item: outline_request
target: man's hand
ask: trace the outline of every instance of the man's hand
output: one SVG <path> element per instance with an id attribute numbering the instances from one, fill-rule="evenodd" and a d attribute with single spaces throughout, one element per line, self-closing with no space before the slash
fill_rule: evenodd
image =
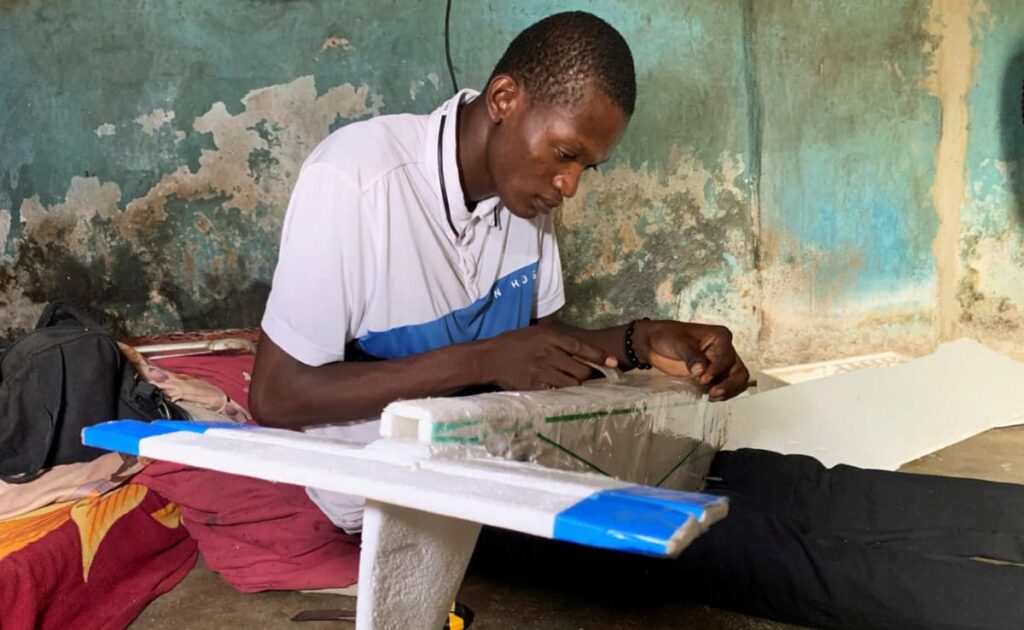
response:
<path id="1" fill-rule="evenodd" d="M 618 362 L 615 357 L 573 335 L 548 326 L 530 326 L 525 328 L 505 333 L 481 343 L 481 352 L 478 367 L 482 376 L 506 390 L 535 390 L 579 385 L 590 377 L 593 368 L 582 363 L 577 358 L 608 367 L 616 367 Z"/>
<path id="2" fill-rule="evenodd" d="M 747 388 L 749 372 L 733 346 L 731 333 L 726 327 L 664 320 L 654 321 L 645 321 L 636 322 L 634 336 L 634 347 L 639 358 L 669 375 L 692 378 L 701 385 L 708 388 L 709 397 L 713 402 L 736 396 Z"/>

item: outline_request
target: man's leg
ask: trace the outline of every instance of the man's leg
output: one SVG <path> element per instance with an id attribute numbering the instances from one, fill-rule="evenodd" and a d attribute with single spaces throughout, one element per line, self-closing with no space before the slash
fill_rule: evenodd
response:
<path id="1" fill-rule="evenodd" d="M 813 458 L 795 455 L 787 456 L 765 451 L 743 449 L 738 451 L 718 453 L 712 465 L 708 491 L 744 497 L 746 504 L 789 521 L 804 532 L 822 536 L 832 534 L 843 540 L 885 545 L 903 550 L 966 558 L 983 557 L 1013 562 L 1024 562 L 1024 485 L 860 469 L 843 465 L 828 470 Z"/>
<path id="2" fill-rule="evenodd" d="M 813 627 L 838 628 L 1024 628 L 1024 568 L 969 560 L 969 554 L 922 553 L 929 544 L 953 548 L 952 536 L 973 526 L 978 532 L 965 548 L 992 547 L 999 536 L 983 528 L 1000 522 L 1011 539 L 1024 528 L 1014 529 L 1019 521 L 1012 505 L 1022 489 L 1004 484 L 956 483 L 951 495 L 935 495 L 935 489 L 919 485 L 961 480 L 916 481 L 911 475 L 850 469 L 836 477 L 811 458 L 787 457 L 757 450 L 717 455 L 710 475 L 723 477 L 711 484 L 712 489 L 733 499 L 729 516 L 693 542 L 678 560 L 653 560 L 487 530 L 477 563 L 561 590 L 579 588 L 591 595 L 604 587 L 621 594 L 622 590 L 653 605 L 664 598 L 699 601 L 722 608 Z M 973 513 L 951 512 L 928 522 L 926 510 L 976 489 L 982 501 L 1006 500 L 1004 507 L 972 506 Z M 920 537 L 929 522 L 946 527 L 944 539 Z M 892 543 L 901 527 L 910 527 L 909 543 Z M 927 501 L 915 504 L 904 493 L 923 492 Z M 910 483 L 889 494 L 886 484 Z M 866 485 L 856 483 L 862 473 L 872 482 Z M 871 527 L 890 527 L 884 537 Z"/>
<path id="3" fill-rule="evenodd" d="M 693 542 L 674 565 L 681 579 L 676 584 L 680 596 L 731 610 L 814 627 L 845 628 L 941 629 L 946 628 L 1024 628 L 1024 568 L 1013 565 L 999 565 L 967 559 L 935 556 L 837 536 L 806 533 L 790 521 L 749 506 L 742 497 L 734 497 L 729 516 Z"/>

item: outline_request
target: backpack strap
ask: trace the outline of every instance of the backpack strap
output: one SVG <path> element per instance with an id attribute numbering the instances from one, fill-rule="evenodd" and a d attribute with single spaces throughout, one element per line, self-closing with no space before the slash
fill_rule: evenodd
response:
<path id="1" fill-rule="evenodd" d="M 69 302 L 62 300 L 58 300 L 48 304 L 42 313 L 36 325 L 36 329 L 44 328 L 61 325 L 77 325 L 89 330 L 107 333 L 106 329 L 77 307 Z"/>

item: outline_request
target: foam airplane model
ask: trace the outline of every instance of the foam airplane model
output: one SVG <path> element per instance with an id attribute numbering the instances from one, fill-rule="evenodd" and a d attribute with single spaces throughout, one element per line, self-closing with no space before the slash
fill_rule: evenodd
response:
<path id="1" fill-rule="evenodd" d="M 728 511 L 725 498 L 658 487 L 668 481 L 699 477 L 721 441 L 724 421 L 698 392 L 677 382 L 650 377 L 588 383 L 576 388 L 532 393 L 500 393 L 393 403 L 384 413 L 381 439 L 366 446 L 280 429 L 220 423 L 118 420 L 85 428 L 82 441 L 93 447 L 273 481 L 366 497 L 359 575 L 356 628 L 363 629 L 441 629 L 461 582 L 482 524 L 561 541 L 654 556 L 674 557 Z M 562 470 L 533 463 L 553 454 L 583 470 L 595 470 L 649 483 L 644 485 L 580 470 Z M 660 435 L 676 446 L 667 460 L 654 445 Z M 660 461 L 666 470 L 652 470 L 650 461 Z"/>

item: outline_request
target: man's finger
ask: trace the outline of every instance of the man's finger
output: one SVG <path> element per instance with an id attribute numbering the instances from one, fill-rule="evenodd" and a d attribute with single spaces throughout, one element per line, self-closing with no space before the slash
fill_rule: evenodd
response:
<path id="1" fill-rule="evenodd" d="M 572 335 L 566 334 L 558 334 L 555 339 L 555 345 L 570 355 L 586 360 L 599 365 L 604 365 L 610 367 L 615 367 L 616 363 L 606 352 Z"/>
<path id="2" fill-rule="evenodd" d="M 575 359 L 571 356 L 567 354 L 562 354 L 552 361 L 552 366 L 576 380 L 578 384 L 588 379 L 593 372 L 593 368 Z"/>
<path id="3" fill-rule="evenodd" d="M 706 347 L 704 354 L 708 361 L 706 368 L 700 378 L 700 383 L 704 385 L 710 384 L 729 374 L 737 360 L 737 355 L 731 342 L 721 337 L 715 337 Z"/>
<path id="4" fill-rule="evenodd" d="M 693 346 L 687 338 L 676 337 L 672 341 L 672 347 L 676 355 L 676 358 L 686 363 L 689 373 L 695 378 L 701 379 L 706 372 L 708 367 L 708 363 L 701 351 Z"/>
<path id="5" fill-rule="evenodd" d="M 539 385 L 540 389 L 560 388 L 580 385 L 580 381 L 557 369 L 551 367 L 538 377 Z"/>
<path id="6" fill-rule="evenodd" d="M 722 382 L 715 385 L 709 390 L 709 398 L 713 401 L 719 401 L 734 397 L 747 389 L 749 378 L 749 372 L 741 360 L 738 357 L 728 376 Z"/>

